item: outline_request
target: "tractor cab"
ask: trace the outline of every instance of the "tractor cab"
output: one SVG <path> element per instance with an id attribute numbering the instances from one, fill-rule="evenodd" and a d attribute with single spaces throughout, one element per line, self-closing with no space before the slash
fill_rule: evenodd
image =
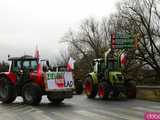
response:
<path id="1" fill-rule="evenodd" d="M 38 69 L 37 68 L 38 62 L 37 64 L 37 59 L 31 56 L 23 56 L 21 57 L 14 57 L 7 59 L 10 61 L 11 61 L 9 69 L 9 72 L 14 72 L 15 73 L 27 71 L 34 70 Z"/>
<path id="2" fill-rule="evenodd" d="M 8 59 L 10 62 L 9 73 L 15 76 L 16 80 L 16 85 L 20 85 L 25 83 L 28 79 L 29 81 L 30 73 L 30 72 L 37 71 L 37 68 L 38 64 L 37 59 L 31 56 L 25 55 L 26 56 L 18 57 L 12 57 Z"/>
<path id="3" fill-rule="evenodd" d="M 12 62 L 10 62 L 9 72 L 17 73 L 22 72 L 20 73 L 24 72 L 22 73 L 27 72 L 32 72 L 37 71 L 38 65 L 38 64 L 42 65 L 40 66 L 42 71 L 45 72 L 49 70 L 50 69 L 49 65 L 49 61 L 44 59 L 40 59 L 38 62 L 37 58 L 31 56 L 25 55 L 26 56 L 18 57 L 14 57 L 7 59 Z"/>

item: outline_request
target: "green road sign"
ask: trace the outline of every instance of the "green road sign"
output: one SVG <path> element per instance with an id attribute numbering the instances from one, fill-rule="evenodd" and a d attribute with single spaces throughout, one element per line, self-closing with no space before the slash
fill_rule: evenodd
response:
<path id="1" fill-rule="evenodd" d="M 134 47 L 134 39 L 133 35 L 128 33 L 127 34 L 119 33 L 115 33 L 117 34 L 113 33 L 111 36 L 111 42 L 112 48 L 117 49 L 130 48 Z"/>

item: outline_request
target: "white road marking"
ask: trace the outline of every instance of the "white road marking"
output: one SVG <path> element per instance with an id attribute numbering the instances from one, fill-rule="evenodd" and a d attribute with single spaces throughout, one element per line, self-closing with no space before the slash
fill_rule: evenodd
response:
<path id="1" fill-rule="evenodd" d="M 129 120 L 143 120 L 141 118 L 135 117 L 128 115 L 120 113 L 118 113 L 111 111 L 106 111 L 99 109 L 92 109 L 97 112 L 98 112 L 112 116 L 117 118 Z"/>

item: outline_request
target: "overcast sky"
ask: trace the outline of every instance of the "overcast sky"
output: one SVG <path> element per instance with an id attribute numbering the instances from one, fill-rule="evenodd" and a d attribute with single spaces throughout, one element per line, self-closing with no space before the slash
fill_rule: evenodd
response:
<path id="1" fill-rule="evenodd" d="M 70 28 L 74 29 L 80 22 L 82 20 L 91 16 L 95 17 L 100 18 L 104 16 L 108 16 L 116 10 L 116 2 L 120 0 L 0 0 L 0 58 L 0 62 L 2 59 L 6 60 L 9 53 L 12 56 L 17 56 L 27 54 L 33 55 L 34 50 L 37 43 L 41 53 L 41 56 L 48 57 L 52 58 L 56 52 L 60 49 L 64 49 L 64 45 L 62 45 L 57 41 L 60 41 L 64 34 Z"/>

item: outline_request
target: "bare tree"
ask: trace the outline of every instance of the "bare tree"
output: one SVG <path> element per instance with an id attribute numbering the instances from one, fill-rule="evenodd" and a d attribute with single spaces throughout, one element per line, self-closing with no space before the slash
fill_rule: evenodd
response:
<path id="1" fill-rule="evenodd" d="M 149 65 L 156 71 L 160 79 L 160 60 L 159 62 L 160 56 L 160 43 L 159 45 L 160 39 L 160 23 L 159 25 L 160 19 L 160 13 L 157 8 L 159 4 L 157 0 L 126 0 L 123 2 L 119 3 L 119 7 L 118 5 L 119 12 L 111 16 L 108 23 L 108 26 L 111 32 L 112 31 L 117 32 L 132 33 L 135 35 L 139 34 L 139 38 L 136 38 L 139 40 L 140 44 L 139 49 L 138 47 L 139 53 L 139 55 L 135 58 L 138 60 L 143 61 L 143 64 L 147 64 Z"/>
<path id="2" fill-rule="evenodd" d="M 85 19 L 81 24 L 78 31 L 76 32 L 70 31 L 64 36 L 63 41 L 70 43 L 73 46 L 85 57 L 87 57 L 87 54 L 91 52 L 92 52 L 93 55 L 95 59 L 96 58 L 102 57 L 102 56 L 104 52 L 108 47 L 108 41 L 107 43 L 108 38 L 107 33 L 108 35 L 107 28 L 105 21 L 101 22 L 100 22 L 94 18 L 88 18 L 90 19 Z"/>
<path id="3" fill-rule="evenodd" d="M 136 24 L 140 23 L 139 30 L 139 31 L 141 34 L 141 39 L 140 44 L 141 42 L 141 46 L 139 49 L 140 54 L 139 59 L 145 62 L 151 66 L 157 73 L 157 76 L 158 74 L 160 79 L 160 66 L 159 62 L 160 54 L 159 44 L 157 44 L 159 40 L 159 37 L 157 36 L 159 33 L 159 31 L 156 31 L 160 28 L 159 24 L 158 27 L 155 21 L 159 21 L 160 20 L 158 16 L 157 16 L 158 12 L 156 8 L 157 8 L 156 1 L 157 0 L 143 0 L 143 2 L 141 2 L 137 0 L 138 8 L 137 8 L 133 6 L 129 6 L 129 8 L 137 17 Z M 155 14 L 156 12 L 157 14 Z"/>
<path id="4" fill-rule="evenodd" d="M 68 52 L 69 51 L 65 49 L 61 49 L 63 50 L 60 50 L 58 54 L 54 56 L 54 58 L 53 65 L 56 66 L 66 66 L 69 60 L 70 56 Z"/>

